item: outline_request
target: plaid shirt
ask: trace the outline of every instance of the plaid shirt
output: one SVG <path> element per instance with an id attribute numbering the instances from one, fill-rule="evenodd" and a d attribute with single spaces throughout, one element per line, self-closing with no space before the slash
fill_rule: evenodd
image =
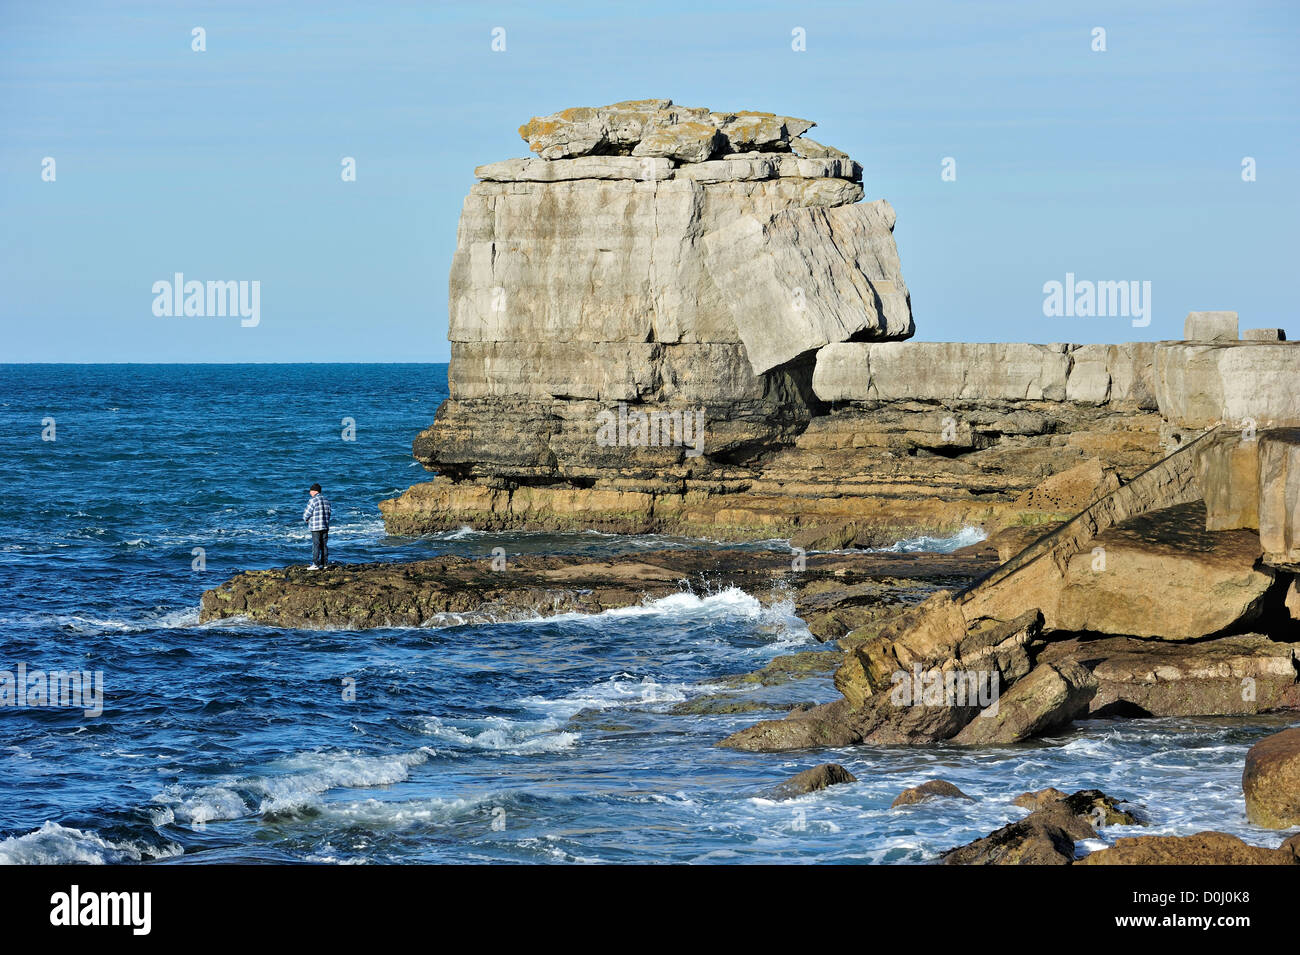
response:
<path id="1" fill-rule="evenodd" d="M 304 512 L 303 518 L 309 525 L 309 529 L 313 531 L 328 530 L 331 514 L 330 505 L 323 495 L 319 493 L 311 498 Z"/>

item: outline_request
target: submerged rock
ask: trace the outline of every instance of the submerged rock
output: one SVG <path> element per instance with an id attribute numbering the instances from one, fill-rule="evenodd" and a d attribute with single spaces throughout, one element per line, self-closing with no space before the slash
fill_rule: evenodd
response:
<path id="1" fill-rule="evenodd" d="M 1017 805 L 1031 804 L 1036 807 L 1029 815 L 969 844 L 948 851 L 940 858 L 943 863 L 953 865 L 1069 865 L 1075 861 L 1076 841 L 1097 838 L 1096 828 L 1112 825 L 1141 825 L 1136 815 L 1122 808 L 1122 803 L 1097 790 L 1081 790 L 1069 796 L 1054 797 L 1058 790 L 1049 789 L 1017 798 Z"/>
<path id="2" fill-rule="evenodd" d="M 956 798 L 974 801 L 972 797 L 966 794 L 956 786 L 942 779 L 935 779 L 907 789 L 901 792 L 891 804 L 890 809 L 917 803 L 934 798 Z"/>
<path id="3" fill-rule="evenodd" d="M 857 778 L 842 766 L 834 763 L 826 763 L 804 771 L 778 785 L 774 790 L 775 797 L 779 799 L 787 799 L 821 790 L 833 785 L 856 782 Z"/>

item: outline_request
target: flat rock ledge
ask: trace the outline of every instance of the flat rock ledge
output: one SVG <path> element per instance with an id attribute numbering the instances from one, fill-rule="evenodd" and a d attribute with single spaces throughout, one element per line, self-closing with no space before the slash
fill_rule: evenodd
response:
<path id="1" fill-rule="evenodd" d="M 861 602 L 863 588 L 888 596 L 901 579 L 918 585 L 973 578 L 990 569 L 993 561 L 981 555 L 907 554 L 809 555 L 804 570 L 794 570 L 791 555 L 782 551 L 728 550 L 668 550 L 600 559 L 552 556 L 507 557 L 503 569 L 493 570 L 494 560 L 446 556 L 423 561 L 342 565 L 315 572 L 301 566 L 244 572 L 202 595 L 200 621 L 240 618 L 275 627 L 347 629 L 457 625 L 533 618 L 573 612 L 595 614 L 684 592 L 705 595 L 736 587 L 766 603 L 794 597 L 796 613 L 815 620 L 836 610 L 835 590 L 842 588 L 845 602 Z"/>

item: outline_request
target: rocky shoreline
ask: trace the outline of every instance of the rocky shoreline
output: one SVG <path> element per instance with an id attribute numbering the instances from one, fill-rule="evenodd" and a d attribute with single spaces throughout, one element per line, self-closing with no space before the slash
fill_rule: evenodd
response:
<path id="1" fill-rule="evenodd" d="M 519 131 L 538 158 L 480 165 L 463 210 L 450 283 L 450 396 L 414 443 L 414 456 L 436 476 L 379 505 L 390 534 L 420 534 L 457 528 L 665 533 L 723 541 L 790 539 L 790 550 L 701 547 L 596 559 L 524 556 L 246 572 L 202 596 L 202 620 L 241 617 L 277 627 L 441 626 L 606 611 L 688 591 L 700 595 L 735 587 L 769 604 L 786 599 L 819 640 L 836 642 L 840 655 L 790 664 L 792 671 L 829 672 L 842 698 L 739 729 L 718 745 L 760 753 L 873 744 L 1003 746 L 1062 731 L 1079 718 L 1220 717 L 1300 710 L 1300 348 L 1280 328 L 1239 331 L 1236 312 L 1191 312 L 1181 340 L 1107 345 L 908 342 L 915 324 L 893 237 L 894 211 L 884 199 L 866 203 L 860 165 L 806 136 L 812 122 L 764 113 L 718 113 L 646 99 L 534 118 Z M 1032 815 L 948 856 L 961 863 L 1073 863 L 1076 845 L 1121 812 L 1101 792 L 1035 801 Z M 1296 739 L 1284 732 L 1247 763 L 1245 799 L 1252 822 L 1268 828 L 1298 827 Z M 1178 861 L 1296 861 L 1296 845 L 1262 851 L 1206 834 L 1133 838 L 1087 856 L 1088 864 Z M 904 538 L 974 527 L 989 535 L 986 543 L 951 554 L 870 553 Z M 745 712 L 744 702 L 722 695 L 699 704 L 702 712 Z M 847 782 L 839 768 L 816 776 L 827 785 Z"/>

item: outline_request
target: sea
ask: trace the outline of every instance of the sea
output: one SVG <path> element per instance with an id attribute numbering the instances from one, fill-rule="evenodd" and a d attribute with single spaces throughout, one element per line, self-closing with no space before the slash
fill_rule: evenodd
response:
<path id="1" fill-rule="evenodd" d="M 977 750 L 872 746 L 786 754 L 746 754 L 714 745 L 731 732 L 779 713 L 685 714 L 673 709 L 791 651 L 825 651 L 788 606 L 736 590 L 682 594 L 607 613 L 488 624 L 362 630 L 283 630 L 241 620 L 199 624 L 200 594 L 242 570 L 308 563 L 311 543 L 301 517 L 310 484 L 320 482 L 333 506 L 331 557 L 335 562 L 412 561 L 448 553 L 488 559 L 493 551 L 595 555 L 714 543 L 652 536 L 480 532 L 467 526 L 416 538 L 387 536 L 376 504 L 429 476 L 411 456 L 411 443 L 448 393 L 446 364 L 257 364 L 253 365 L 1 365 L 0 388 L 0 862 L 12 864 L 382 863 L 933 863 L 941 853 L 1024 815 L 1011 801 L 1025 790 L 1097 788 L 1134 804 L 1150 823 L 1143 833 L 1231 832 L 1254 844 L 1276 846 L 1286 834 L 1255 828 L 1245 820 L 1240 782 L 1244 753 L 1254 741 L 1295 721 L 1285 717 L 1082 722 L 1062 735 L 1021 745 Z M 19 671 L 33 687 L 53 673 L 85 673 L 102 690 L 97 706 L 18 697 Z M 845 765 L 859 780 L 791 800 L 776 800 L 771 788 L 793 774 L 827 760 Z M 827 702 L 838 695 L 825 675 L 736 693 L 776 704 Z M 974 801 L 939 799 L 891 811 L 897 793 L 934 777 L 954 782 Z M 900 540 L 897 550 L 952 549 L 974 537 Z M 1107 828 L 1083 853 L 1132 832 Z"/>

